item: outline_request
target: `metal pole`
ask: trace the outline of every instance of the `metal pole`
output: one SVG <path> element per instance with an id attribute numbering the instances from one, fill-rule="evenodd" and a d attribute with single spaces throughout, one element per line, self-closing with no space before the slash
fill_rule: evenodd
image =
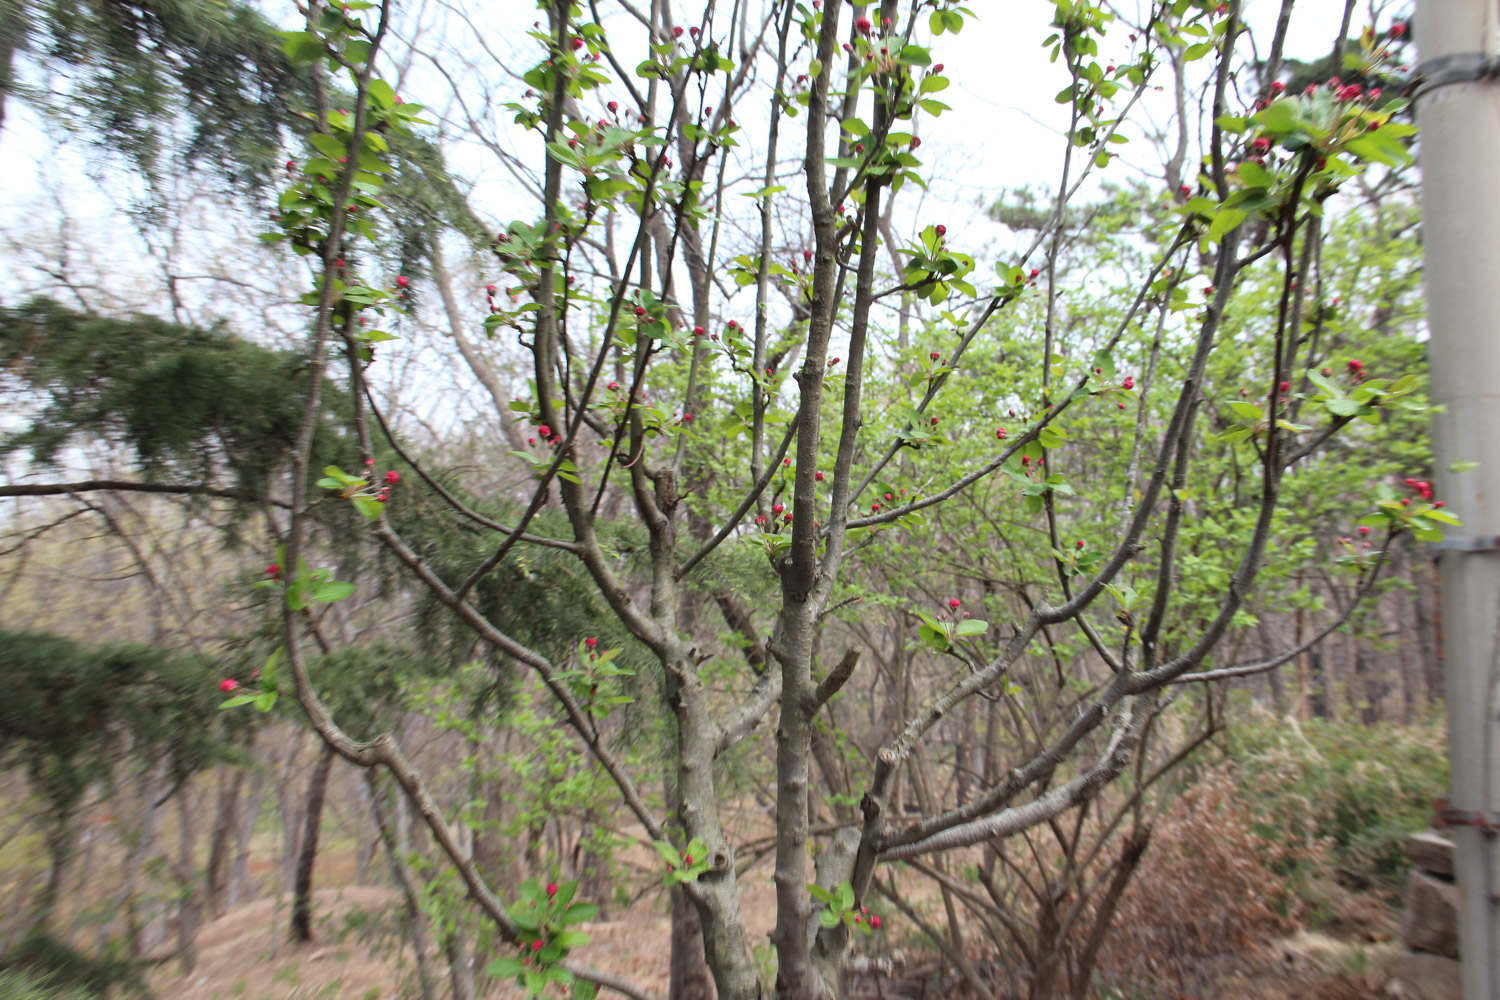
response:
<path id="1" fill-rule="evenodd" d="M 1451 776 L 1450 806 L 1459 823 L 1451 828 L 1460 896 L 1460 949 L 1464 1000 L 1500 1000 L 1500 844 L 1489 824 L 1500 820 L 1500 552 L 1493 537 L 1500 533 L 1500 83 L 1495 74 L 1500 37 L 1496 0 L 1419 0 L 1413 35 L 1421 57 L 1418 109 L 1432 397 L 1447 410 L 1433 419 L 1439 493 L 1464 523 L 1439 551 Z M 1478 462 L 1478 468 L 1456 474 L 1447 470 L 1457 459 Z"/>

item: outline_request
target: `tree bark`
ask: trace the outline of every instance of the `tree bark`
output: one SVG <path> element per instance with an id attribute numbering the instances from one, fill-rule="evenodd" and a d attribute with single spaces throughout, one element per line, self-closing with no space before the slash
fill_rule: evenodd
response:
<path id="1" fill-rule="evenodd" d="M 383 804 L 375 770 L 365 770 L 364 780 L 369 796 L 371 814 L 376 826 L 380 843 L 384 847 L 394 880 L 401 894 L 407 932 L 414 954 L 421 1000 L 437 1000 L 438 992 L 436 977 L 427 954 L 428 945 L 415 877 L 406 860 L 408 848 L 400 822 L 393 826 Z M 396 809 L 404 809 L 399 802 Z"/>
<path id="2" fill-rule="evenodd" d="M 225 911 L 231 836 L 238 827 L 242 793 L 246 775 L 245 769 L 236 767 L 229 773 L 221 773 L 209 854 L 205 876 L 205 904 L 209 915 L 217 917 Z"/>
<path id="3" fill-rule="evenodd" d="M 332 747 L 324 744 L 309 780 L 306 794 L 304 828 L 298 848 L 293 894 L 290 934 L 293 941 L 305 943 L 312 941 L 311 918 L 311 896 L 313 875 L 318 847 L 323 806 L 334 755 Z"/>

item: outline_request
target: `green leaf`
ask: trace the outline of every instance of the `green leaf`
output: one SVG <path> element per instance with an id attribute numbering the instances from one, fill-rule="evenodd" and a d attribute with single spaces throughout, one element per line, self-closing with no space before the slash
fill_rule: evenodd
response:
<path id="1" fill-rule="evenodd" d="M 565 925 L 580 923 L 590 921 L 596 918 L 599 912 L 598 906 L 592 903 L 584 902 L 574 902 L 567 907 L 558 919 L 560 924 Z"/>
<path id="2" fill-rule="evenodd" d="M 316 62 L 323 57 L 326 51 L 322 40 L 316 35 L 310 32 L 284 32 L 282 36 L 282 48 L 289 60 L 295 65 L 305 65 Z"/>
<path id="3" fill-rule="evenodd" d="M 840 917 L 828 909 L 819 910 L 819 919 L 820 923 L 824 928 L 831 929 L 838 926 L 841 922 Z"/>
<path id="4" fill-rule="evenodd" d="M 258 699 L 259 693 L 247 693 L 234 696 L 225 700 L 218 706 L 220 710 L 229 709 L 237 707 L 254 702 Z"/>
<path id="5" fill-rule="evenodd" d="M 351 501 L 356 510 L 369 520 L 378 520 L 384 512 L 384 505 L 378 501 L 362 497 L 353 497 Z"/>
<path id="6" fill-rule="evenodd" d="M 982 635 L 988 630 L 989 625 L 987 621 L 976 619 L 964 619 L 957 624 L 956 635 L 962 637 Z"/>
<path id="7" fill-rule="evenodd" d="M 1248 213 L 1242 209 L 1225 206 L 1219 209 L 1210 226 L 1207 236 L 1211 242 L 1217 242 L 1243 222 Z"/>
<path id="8" fill-rule="evenodd" d="M 525 968 L 518 959 L 511 957 L 503 957 L 491 962 L 485 970 L 490 977 L 498 979 L 507 979 L 520 974 Z"/>
<path id="9" fill-rule="evenodd" d="M 570 950 L 587 944 L 590 940 L 590 935 L 585 932 L 573 930 L 562 930 L 553 935 L 552 942 L 564 950 Z"/>
<path id="10" fill-rule="evenodd" d="M 325 603 L 334 603 L 344 600 L 353 594 L 356 588 L 353 583 L 345 581 L 328 581 L 317 584 L 312 590 L 311 599 Z"/>
<path id="11" fill-rule="evenodd" d="M 851 884 L 848 882 L 844 882 L 838 887 L 836 900 L 837 898 L 838 909 L 843 910 L 848 910 L 852 908 L 854 904 L 854 896 Z"/>
<path id="12" fill-rule="evenodd" d="M 323 133 L 314 133 L 309 136 L 309 142 L 319 153 L 336 163 L 339 159 L 347 156 L 347 147 L 333 136 Z"/>

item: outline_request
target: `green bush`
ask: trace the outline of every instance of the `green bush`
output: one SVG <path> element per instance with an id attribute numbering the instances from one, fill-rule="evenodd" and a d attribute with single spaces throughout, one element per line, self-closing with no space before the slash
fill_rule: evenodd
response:
<path id="1" fill-rule="evenodd" d="M 1287 849 L 1283 866 L 1293 892 L 1306 892 L 1321 873 L 1331 874 L 1343 889 L 1374 892 L 1394 901 L 1399 894 L 1407 865 L 1402 842 L 1408 834 L 1427 826 L 1433 814 L 1433 800 L 1447 793 L 1448 775 L 1444 726 L 1439 718 L 1407 726 L 1274 719 L 1232 727 L 1226 749 L 1258 835 Z"/>

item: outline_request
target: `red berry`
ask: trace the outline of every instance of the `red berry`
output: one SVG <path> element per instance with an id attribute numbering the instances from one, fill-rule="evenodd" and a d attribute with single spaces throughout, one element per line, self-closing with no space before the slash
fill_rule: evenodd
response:
<path id="1" fill-rule="evenodd" d="M 233 678 L 225 678 L 219 682 L 219 689 L 223 692 L 228 693 L 233 691 L 239 687 L 238 682 Z"/>

